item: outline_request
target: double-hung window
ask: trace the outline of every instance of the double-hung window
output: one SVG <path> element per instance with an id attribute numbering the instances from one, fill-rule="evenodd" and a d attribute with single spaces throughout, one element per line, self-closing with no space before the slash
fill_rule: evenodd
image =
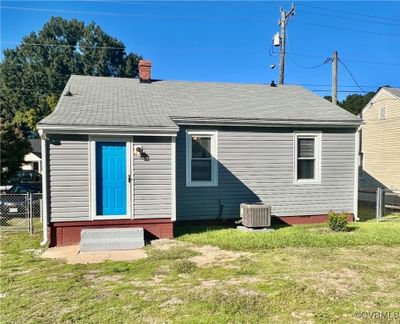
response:
<path id="1" fill-rule="evenodd" d="M 186 186 L 214 186 L 218 184 L 217 173 L 218 164 L 217 159 L 217 132 L 187 131 L 186 146 Z"/>
<path id="2" fill-rule="evenodd" d="M 294 167 L 295 171 L 294 174 L 296 183 L 316 183 L 320 182 L 320 133 L 295 133 L 295 156 Z"/>

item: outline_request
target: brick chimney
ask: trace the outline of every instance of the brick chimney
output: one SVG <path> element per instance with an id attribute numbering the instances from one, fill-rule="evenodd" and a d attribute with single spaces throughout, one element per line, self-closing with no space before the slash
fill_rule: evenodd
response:
<path id="1" fill-rule="evenodd" d="M 151 61 L 149 60 L 140 60 L 139 63 L 139 78 L 141 83 L 150 83 L 151 81 Z"/>

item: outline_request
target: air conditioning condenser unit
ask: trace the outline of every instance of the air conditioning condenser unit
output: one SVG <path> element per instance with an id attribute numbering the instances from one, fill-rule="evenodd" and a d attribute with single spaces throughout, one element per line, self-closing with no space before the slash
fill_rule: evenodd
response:
<path id="1" fill-rule="evenodd" d="M 267 227 L 271 226 L 271 205 L 261 202 L 256 203 L 240 203 L 240 213 L 242 225 L 251 228 L 256 228 Z"/>

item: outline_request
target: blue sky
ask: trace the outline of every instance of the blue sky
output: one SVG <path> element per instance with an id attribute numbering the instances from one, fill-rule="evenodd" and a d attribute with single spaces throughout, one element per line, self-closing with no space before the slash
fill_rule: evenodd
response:
<path id="1" fill-rule="evenodd" d="M 2 49 L 16 46 L 13 42 L 20 42 L 23 36 L 33 31 L 38 31 L 51 16 L 80 19 L 87 23 L 93 21 L 102 27 L 106 32 L 124 42 L 128 51 L 133 51 L 153 61 L 153 77 L 159 79 L 233 82 L 248 83 L 269 83 L 273 80 L 278 81 L 279 59 L 274 53 L 278 53 L 279 48 L 271 48 L 272 36 L 280 29 L 277 25 L 280 7 L 290 8 L 291 3 L 283 1 L 263 2 L 192 2 L 72 1 L 1 1 L 1 45 Z M 296 14 L 289 23 L 285 83 L 305 85 L 310 90 L 327 90 L 315 92 L 321 95 L 330 95 L 331 73 L 331 64 L 321 64 L 336 50 L 363 90 L 372 90 L 381 85 L 400 86 L 400 2 L 325 2 L 297 1 Z M 344 67 L 339 65 L 339 91 L 360 91 Z M 338 97 L 342 98 L 350 92 L 341 92 Z M 276 64 L 276 68 L 271 71 L 270 64 Z"/>

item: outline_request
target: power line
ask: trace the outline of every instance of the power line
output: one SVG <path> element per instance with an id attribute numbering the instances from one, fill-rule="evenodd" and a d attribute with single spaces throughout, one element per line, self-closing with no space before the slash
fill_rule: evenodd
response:
<path id="1" fill-rule="evenodd" d="M 362 16 L 375 19 L 389 20 L 396 21 L 400 21 L 400 19 L 398 18 L 387 17 L 372 15 L 363 14 L 358 12 L 356 13 L 342 10 L 336 9 L 331 9 L 305 4 L 302 1 L 301 6 L 317 9 L 323 10 L 331 12 L 337 12 L 347 14 L 347 15 Z"/>
<path id="2" fill-rule="evenodd" d="M 324 62 L 316 65 L 310 66 L 306 66 L 298 63 L 291 57 L 290 52 L 286 52 L 286 53 L 291 61 L 297 66 L 304 69 L 315 69 L 320 67 L 326 64 L 327 63 L 331 62 L 333 60 L 330 58 L 326 57 Z M 289 35 L 290 34 L 286 33 L 287 43 L 287 47 L 290 51 L 289 46 Z"/>
<path id="3" fill-rule="evenodd" d="M 49 90 L 45 89 L 23 88 L 15 87 L 11 87 L 13 88 L 8 88 L 14 91 L 33 92 L 37 92 L 35 93 L 43 95 L 60 94 L 65 90 L 51 90 L 51 92 L 46 92 Z M 349 93 L 366 93 L 365 91 L 353 90 L 338 90 L 338 92 Z M 329 89 L 314 89 L 310 91 L 323 92 L 331 92 L 331 90 Z M 292 85 L 303 86 L 305 85 L 299 84 L 289 84 Z M 0 95 L 2 91 L 0 91 Z"/>
<path id="4" fill-rule="evenodd" d="M 167 18 L 180 19 L 203 19 L 218 20 L 222 19 L 231 20 L 240 19 L 238 20 L 257 19 L 264 19 L 264 17 L 258 16 L 238 16 L 234 17 L 220 16 L 183 16 L 163 15 L 141 14 L 122 13 L 112 12 L 86 11 L 75 10 L 55 9 L 27 7 L 4 6 L 0 6 L 1 9 L 17 10 L 24 11 L 49 12 L 62 13 L 85 14 L 100 15 L 111 16 L 132 17 L 155 18 L 162 18 L 169 19 Z M 365 31 L 340 27 L 328 26 L 313 24 L 313 25 L 322 27 L 331 28 L 341 29 L 351 31 L 360 32 L 364 32 L 372 34 L 384 35 L 396 37 L 400 37 L 400 35 L 396 34 L 388 34 L 376 32 L 369 31 Z M 320 9 L 325 9 L 323 8 L 314 7 Z"/>
<path id="5" fill-rule="evenodd" d="M 239 20 L 246 19 L 265 19 L 265 17 L 255 16 L 238 16 L 234 17 L 220 16 L 180 16 L 164 15 L 142 14 L 121 13 L 111 12 L 87 11 L 56 9 L 41 8 L 25 7 L 1 6 L 0 9 L 19 10 L 23 11 L 44 12 L 66 13 L 77 14 L 81 14 L 100 15 L 109 16 L 132 17 L 155 18 L 169 19 L 167 18 L 180 19 L 198 19 L 219 20 L 224 19 L 228 20 L 232 20 L 239 19 Z"/>
<path id="6" fill-rule="evenodd" d="M 27 90 L 36 91 L 41 90 L 45 91 L 58 92 L 62 92 L 62 90 L 58 90 L 45 88 L 41 88 L 37 87 L 38 88 L 26 87 L 9 87 L 6 89 L 17 90 Z M 331 84 L 319 84 L 297 83 L 287 83 L 286 85 L 302 86 L 313 87 L 331 87 Z M 362 88 L 366 88 L 377 89 L 383 87 L 382 85 L 361 85 Z M 340 85 L 340 88 L 352 88 L 357 87 L 358 89 L 358 86 L 352 85 Z M 54 73 L 56 74 L 70 77 L 70 74 L 66 74 Z M 400 84 L 399 86 L 393 86 L 393 85 L 389 87 L 392 88 L 400 88 Z M 94 76 L 92 75 L 81 75 L 84 76 Z M 40 83 L 42 84 L 49 85 L 46 83 Z M 326 91 L 331 91 L 328 89 L 326 89 Z M 347 90 L 350 91 L 354 91 L 352 90 Z M 323 90 L 322 88 L 321 91 Z"/>
<path id="7" fill-rule="evenodd" d="M 78 44 L 74 45 L 64 44 L 55 44 L 33 43 L 28 43 L 13 41 L 0 41 L 0 43 L 14 44 L 18 45 L 33 46 L 56 47 L 60 46 L 61 47 L 85 48 L 98 49 L 121 49 L 126 50 L 126 48 L 122 47 L 95 46 L 87 46 Z M 235 50 L 223 48 L 208 48 L 204 47 L 194 48 L 176 48 L 178 47 L 171 48 L 163 47 L 163 49 L 179 50 L 202 51 L 216 51 L 232 53 L 248 53 L 252 54 L 265 55 L 265 51 L 251 51 Z"/>
<path id="8" fill-rule="evenodd" d="M 23 46 L 33 46 L 52 47 L 63 47 L 82 48 L 101 49 L 108 49 L 123 50 L 127 49 L 124 47 L 120 47 L 100 46 L 87 46 L 79 44 L 74 45 L 64 44 L 54 44 L 34 43 L 28 43 L 12 41 L 1 41 L 1 43 L 15 44 Z"/>
<path id="9" fill-rule="evenodd" d="M 353 59 L 349 58 L 351 59 L 346 59 L 346 61 L 350 61 L 368 64 L 390 65 L 393 66 L 400 66 L 400 63 L 386 62 L 377 61 L 361 60 L 357 59 Z M 308 57 L 319 58 L 326 58 L 326 56 L 320 55 L 315 55 L 302 53 L 292 52 L 286 52 L 286 53 L 291 55 Z"/>
<path id="10" fill-rule="evenodd" d="M 56 94 L 61 93 L 64 91 L 62 90 L 56 90 L 33 88 L 28 88 L 22 87 L 24 88 L 18 87 L 9 87 L 11 88 L 6 88 L 13 91 L 21 91 L 32 92 L 36 92 L 39 94 L 46 94 L 50 95 L 51 94 Z M 0 93 L 4 92 L 4 89 L 2 89 L 1 88 Z"/>
<path id="11" fill-rule="evenodd" d="M 365 91 L 349 90 L 338 90 L 338 92 L 345 93 L 366 93 Z M 314 89 L 311 91 L 316 92 L 331 92 L 331 90 L 327 89 Z"/>
<path id="12" fill-rule="evenodd" d="M 82 14 L 91 14 L 95 15 L 116 16 L 137 17 L 160 18 L 167 18 L 190 19 L 209 19 L 213 20 L 218 19 L 218 20 L 223 19 L 231 20 L 240 19 L 264 19 L 264 17 L 256 16 L 238 16 L 234 17 L 218 16 L 182 16 L 160 15 L 137 14 L 109 12 L 87 11 L 68 10 L 58 9 L 37 8 L 29 7 L 22 7 L 6 6 L 2 6 L 0 9 L 19 10 L 45 12 L 67 13 Z M 383 36 L 400 37 L 400 34 L 392 34 L 369 31 L 354 29 L 343 27 L 339 27 L 323 25 L 311 23 L 307 23 L 295 21 L 295 23 L 320 27 L 327 28 L 340 29 L 349 31 L 366 33 L 379 35 Z M 323 7 L 318 9 L 324 9 Z"/>
<path id="13" fill-rule="evenodd" d="M 343 27 L 332 26 L 328 25 L 318 24 L 307 22 L 300 22 L 296 20 L 297 21 L 293 21 L 293 23 L 313 26 L 337 30 L 337 29 L 349 31 L 354 32 L 366 33 L 371 34 L 383 36 L 396 37 L 400 37 L 400 34 L 392 34 L 377 32 L 370 31 Z"/>
<path id="14" fill-rule="evenodd" d="M 212 6 L 216 4 L 231 5 L 241 4 L 241 1 L 189 1 L 185 0 L 173 1 L 124 1 L 100 0 L 83 0 L 84 2 L 89 3 L 109 3 L 125 5 L 135 5 L 139 6 L 144 5 L 154 5 L 161 6 L 159 5 L 171 6 L 175 6 L 180 5 L 178 6 L 201 7 Z M 250 1 L 245 5 L 255 5 L 262 4 L 262 1 Z"/>
<path id="15" fill-rule="evenodd" d="M 5 41 L 1 40 L 0 43 L 9 44 L 14 44 L 20 46 L 32 46 L 55 47 L 69 47 L 76 48 L 80 47 L 82 48 L 99 49 L 103 49 L 126 50 L 126 48 L 124 47 L 94 46 L 88 46 L 77 44 L 78 45 L 60 44 L 55 44 L 33 43 L 28 43 L 13 41 Z M 248 53 L 253 54 L 264 55 L 265 51 L 254 51 L 236 50 L 232 50 L 221 48 L 198 48 L 188 49 L 186 50 L 207 51 L 220 51 L 234 53 Z M 347 58 L 346 61 L 350 61 L 355 62 L 366 64 L 373 64 L 395 66 L 400 66 L 400 63 L 389 62 L 375 61 L 363 60 Z M 297 56 L 309 57 L 316 58 L 322 58 L 326 60 L 327 56 L 302 53 L 287 51 L 286 50 L 286 54 Z M 280 55 L 269 48 L 269 52 L 270 56 L 275 56 Z"/>
<path id="16" fill-rule="evenodd" d="M 291 85 L 297 85 L 315 87 L 330 87 L 333 85 L 329 84 L 288 84 Z M 361 87 L 366 88 L 370 88 L 377 89 L 383 86 L 381 85 L 361 85 Z M 354 85 L 340 85 L 341 88 L 354 88 L 354 87 L 358 88 L 358 86 Z M 399 88 L 400 86 L 390 86 L 393 88 Z"/>
<path id="17" fill-rule="evenodd" d="M 343 61 L 339 58 L 338 59 L 338 60 L 344 67 L 350 75 L 353 80 L 357 86 L 361 91 L 365 93 L 365 92 L 358 83 L 350 70 Z"/>
<path id="18" fill-rule="evenodd" d="M 313 15 L 329 17 L 340 19 L 348 20 L 350 19 L 353 21 L 357 21 L 370 23 L 386 25 L 395 26 L 400 27 L 400 24 L 384 22 L 376 21 L 365 19 L 361 19 L 350 17 L 346 17 L 328 14 L 313 12 L 305 10 L 300 10 L 300 13 L 308 14 Z"/>
<path id="19" fill-rule="evenodd" d="M 312 66 L 305 66 L 296 62 L 291 56 L 292 55 L 288 55 L 289 59 L 297 66 L 304 69 L 315 69 L 320 67 L 326 64 L 331 62 L 331 60 L 332 59 L 328 58 L 323 62 L 319 64 Z M 286 54 L 288 54 L 287 52 Z"/>

